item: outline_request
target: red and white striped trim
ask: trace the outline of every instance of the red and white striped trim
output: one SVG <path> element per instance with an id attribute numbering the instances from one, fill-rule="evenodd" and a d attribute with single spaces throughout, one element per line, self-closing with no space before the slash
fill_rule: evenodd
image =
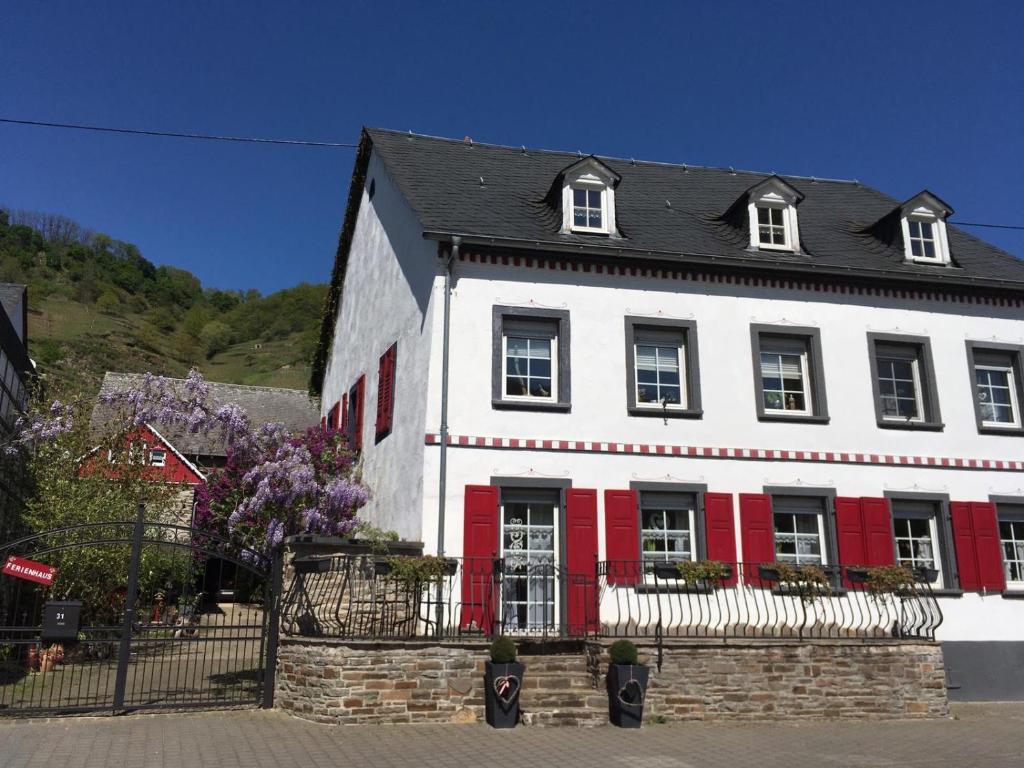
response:
<path id="1" fill-rule="evenodd" d="M 458 260 L 463 262 L 542 269 L 547 270 L 684 280 L 698 282 L 799 290 L 821 293 L 933 301 L 958 304 L 1016 307 L 1024 306 L 1024 300 L 1016 298 L 983 296 L 957 292 L 956 285 L 944 290 L 910 290 L 881 287 L 837 284 L 827 279 L 780 279 L 757 276 L 726 275 L 702 272 L 696 269 L 649 268 L 629 264 L 609 265 L 554 257 L 483 254 L 471 251 L 461 251 Z"/>
<path id="2" fill-rule="evenodd" d="M 800 450 L 714 447 L 542 439 L 448 435 L 448 445 L 455 447 L 643 455 L 771 461 L 781 460 L 816 463 L 853 464 L 1009 471 L 1024 471 L 1024 461 L 899 455 L 857 452 L 835 452 Z M 439 433 L 427 433 L 425 439 L 427 445 L 438 445 L 441 441 Z"/>

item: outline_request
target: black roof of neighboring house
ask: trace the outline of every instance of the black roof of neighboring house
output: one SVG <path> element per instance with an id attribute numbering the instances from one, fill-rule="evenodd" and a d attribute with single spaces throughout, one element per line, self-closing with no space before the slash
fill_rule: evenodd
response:
<path id="1" fill-rule="evenodd" d="M 600 162 L 622 178 L 615 190 L 616 221 L 622 237 L 561 233 L 561 198 L 550 195 L 553 184 L 562 171 L 582 158 L 576 153 L 506 147 L 368 128 L 366 134 L 426 232 L 530 242 L 540 245 L 581 246 L 586 250 L 607 248 L 673 254 L 772 262 L 784 260 L 796 266 L 820 266 L 925 276 L 953 282 L 970 282 L 970 278 L 1018 282 L 1024 290 L 1024 261 L 951 225 L 947 225 L 953 267 L 907 264 L 901 240 L 884 241 L 871 230 L 902 203 L 861 183 L 777 175 L 804 197 L 797 207 L 802 255 L 750 249 L 746 215 L 731 221 L 728 212 L 753 187 L 776 174 L 599 157 Z"/>
<path id="2" fill-rule="evenodd" d="M 810 276 L 826 279 L 900 283 L 913 288 L 964 288 L 1024 295 L 1024 261 L 948 223 L 947 227 L 952 266 L 907 263 L 897 216 L 902 202 L 855 181 L 830 180 L 606 157 L 594 157 L 619 178 L 615 190 L 617 237 L 561 233 L 561 199 L 556 186 L 561 174 L 587 156 L 583 154 L 476 143 L 366 127 L 361 138 L 311 376 L 310 391 L 321 391 L 347 260 L 371 153 L 376 153 L 415 214 L 425 236 L 445 240 L 458 234 L 469 244 L 540 251 L 567 251 L 582 258 L 655 260 L 709 268 Z M 776 175 L 801 196 L 797 208 L 802 254 L 750 249 L 747 217 L 740 208 L 752 188 Z"/>
<path id="3" fill-rule="evenodd" d="M 211 387 L 211 399 L 218 405 L 233 403 L 244 408 L 253 424 L 272 422 L 283 424 L 289 432 L 303 431 L 319 422 L 319 403 L 305 391 L 290 389 L 207 382 Z M 202 456 L 223 457 L 226 453 L 222 436 L 216 433 L 208 435 L 193 434 L 159 425 L 153 425 L 180 453 L 190 457 Z M 130 388 L 143 379 L 142 374 L 107 372 L 101 385 L 100 394 L 119 392 Z M 115 414 L 109 406 L 97 403 L 91 418 L 91 427 L 98 432 Z M 184 387 L 183 379 L 169 379 L 176 386 Z"/>

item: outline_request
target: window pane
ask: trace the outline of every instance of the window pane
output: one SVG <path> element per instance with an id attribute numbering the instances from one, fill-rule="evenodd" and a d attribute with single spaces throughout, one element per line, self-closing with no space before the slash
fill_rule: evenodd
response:
<path id="1" fill-rule="evenodd" d="M 757 208 L 758 220 L 759 225 L 768 225 L 770 222 L 769 213 L 769 209 L 762 207 Z"/>
<path id="2" fill-rule="evenodd" d="M 771 224 L 778 226 L 782 226 L 783 222 L 783 213 L 781 209 L 775 208 L 770 209 L 771 217 Z"/>
<path id="3" fill-rule="evenodd" d="M 574 206 L 585 207 L 587 202 L 587 191 L 582 189 L 573 189 L 573 196 Z"/>
<path id="4" fill-rule="evenodd" d="M 918 257 L 923 256 L 922 245 L 920 240 L 911 239 L 911 247 L 912 255 Z"/>
<path id="5" fill-rule="evenodd" d="M 922 236 L 926 239 L 933 239 L 932 224 L 928 222 L 920 222 L 920 231 Z"/>
<path id="6" fill-rule="evenodd" d="M 529 343 L 529 339 L 509 336 L 506 342 L 506 348 L 508 356 L 520 356 L 524 357 L 528 354 Z"/>
<path id="7" fill-rule="evenodd" d="M 596 210 L 591 209 L 589 215 L 588 222 L 588 226 L 598 228 L 602 227 L 602 219 L 600 210 Z"/>
<path id="8" fill-rule="evenodd" d="M 662 399 L 669 405 L 677 405 L 681 403 L 680 394 L 680 388 L 677 386 L 666 386 L 662 385 L 660 389 Z"/>
<path id="9" fill-rule="evenodd" d="M 549 359 L 551 354 L 551 339 L 529 339 L 528 341 L 530 358 L 544 358 Z"/>
<path id="10" fill-rule="evenodd" d="M 920 222 L 914 221 L 912 220 L 908 222 L 908 227 L 911 238 L 921 238 L 921 231 Z"/>
<path id="11" fill-rule="evenodd" d="M 926 258 L 935 258 L 935 253 L 934 242 L 925 240 L 923 244 L 924 246 L 924 253 Z"/>
<path id="12" fill-rule="evenodd" d="M 589 207 L 594 208 L 600 209 L 602 204 L 601 199 L 602 191 L 592 190 L 588 192 L 589 203 Z"/>

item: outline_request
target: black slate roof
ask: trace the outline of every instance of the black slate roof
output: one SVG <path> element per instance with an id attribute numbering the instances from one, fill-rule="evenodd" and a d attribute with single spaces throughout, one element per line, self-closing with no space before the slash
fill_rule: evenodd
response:
<path id="1" fill-rule="evenodd" d="M 797 271 L 819 270 L 919 278 L 956 284 L 1001 283 L 1012 289 L 1024 289 L 1024 261 L 951 225 L 947 225 L 953 267 L 906 263 L 900 235 L 885 237 L 894 228 L 877 225 L 902 202 L 857 182 L 779 176 L 805 197 L 797 206 L 802 255 L 750 249 L 746 217 L 727 215 L 748 190 L 774 174 L 628 160 L 601 156 L 599 160 L 621 177 L 615 193 L 617 223 L 622 237 L 561 234 L 561 215 L 551 190 L 561 171 L 582 159 L 575 153 L 507 147 L 368 128 L 365 133 L 427 233 L 460 235 L 554 246 L 583 246 L 583 251 L 652 252 L 660 257 L 713 257 L 763 267 L 784 262 Z"/>
<path id="2" fill-rule="evenodd" d="M 320 418 L 318 402 L 305 391 L 300 390 L 241 385 L 215 382 L 208 382 L 211 388 L 211 399 L 218 405 L 233 403 L 243 407 L 254 425 L 267 422 L 282 423 L 289 432 L 302 431 L 316 424 Z M 227 454 L 221 435 L 190 434 L 181 430 L 169 429 L 161 425 L 153 425 L 180 453 L 190 458 L 201 457 L 222 457 Z M 142 374 L 107 372 L 101 385 L 100 394 L 119 392 L 131 388 L 142 379 Z M 98 403 L 92 413 L 90 425 L 98 433 L 107 422 L 117 416 L 109 406 Z M 184 379 L 171 379 L 172 386 L 184 387 Z"/>

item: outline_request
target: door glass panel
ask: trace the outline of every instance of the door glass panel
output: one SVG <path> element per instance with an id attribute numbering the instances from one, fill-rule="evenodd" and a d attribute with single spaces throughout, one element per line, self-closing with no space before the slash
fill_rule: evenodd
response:
<path id="1" fill-rule="evenodd" d="M 555 524 L 557 507 L 553 502 L 507 502 L 502 507 L 504 574 L 502 585 L 502 611 L 503 631 L 511 633 L 531 633 L 555 630 L 557 582 L 555 578 L 556 560 Z"/>

